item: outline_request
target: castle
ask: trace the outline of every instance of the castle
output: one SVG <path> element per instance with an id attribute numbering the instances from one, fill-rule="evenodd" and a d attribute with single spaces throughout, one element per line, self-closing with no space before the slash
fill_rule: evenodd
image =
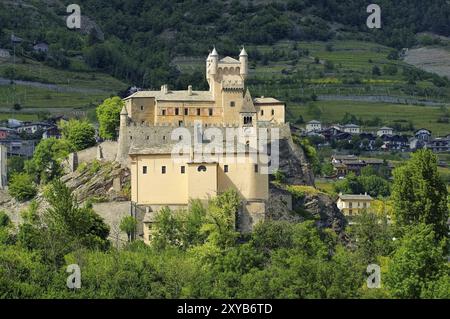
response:
<path id="1" fill-rule="evenodd" d="M 248 56 L 244 48 L 240 53 L 239 60 L 229 57 L 220 59 L 215 47 L 206 60 L 206 76 L 209 86 L 209 91 L 194 91 L 191 86 L 181 91 L 171 91 L 167 85 L 163 85 L 159 91 L 139 91 L 124 99 L 125 105 L 121 112 L 118 146 L 116 160 L 129 167 L 131 172 L 131 199 L 134 206 L 144 212 L 144 242 L 151 241 L 151 227 L 156 212 L 162 207 L 167 206 L 173 209 L 187 208 L 190 199 L 198 199 L 205 201 L 230 188 L 237 189 L 242 199 L 242 206 L 238 218 L 238 227 L 241 232 L 250 231 L 255 223 L 263 219 L 269 195 L 269 177 L 266 168 L 271 165 L 272 153 L 267 142 L 262 149 L 256 147 L 261 139 L 261 132 L 271 137 L 271 128 L 283 128 L 283 132 L 290 132 L 285 120 L 285 104 L 273 98 L 264 97 L 252 98 L 248 89 L 245 88 L 245 81 L 248 75 Z M 225 137 L 230 129 L 234 129 L 238 136 L 230 142 L 234 147 L 231 153 L 224 151 L 231 144 L 219 142 L 206 160 L 205 148 L 211 141 L 211 136 L 206 135 L 208 129 L 214 129 L 215 134 Z M 174 147 L 182 141 L 199 145 L 197 149 L 190 148 L 181 158 L 174 159 Z"/>

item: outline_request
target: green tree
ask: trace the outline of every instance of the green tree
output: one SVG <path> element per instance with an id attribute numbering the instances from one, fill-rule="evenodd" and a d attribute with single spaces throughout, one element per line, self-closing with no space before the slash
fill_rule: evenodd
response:
<path id="1" fill-rule="evenodd" d="M 334 173 L 334 169 L 333 165 L 329 162 L 325 163 L 324 163 L 321 168 L 321 172 L 323 176 L 332 176 Z"/>
<path id="2" fill-rule="evenodd" d="M 8 191 L 11 196 L 20 201 L 23 201 L 31 199 L 37 194 L 37 189 L 32 177 L 26 173 L 14 173 L 10 179 Z"/>
<path id="3" fill-rule="evenodd" d="M 180 221 L 171 210 L 167 207 L 162 207 L 156 216 L 155 221 L 152 226 L 152 240 L 151 242 L 152 246 L 158 250 L 162 250 L 167 249 L 170 247 L 179 247 L 181 243 L 181 238 Z"/>
<path id="4" fill-rule="evenodd" d="M 377 76 L 381 76 L 381 72 L 380 68 L 376 65 L 374 67 L 373 65 L 372 71 L 372 75 Z"/>
<path id="5" fill-rule="evenodd" d="M 131 216 L 125 216 L 121 221 L 119 226 L 120 230 L 126 233 L 128 238 L 129 243 L 132 239 L 136 230 L 137 222 L 135 218 Z"/>
<path id="6" fill-rule="evenodd" d="M 63 159 L 74 149 L 70 142 L 64 139 L 49 138 L 41 141 L 37 146 L 34 152 L 32 159 L 25 162 L 25 169 L 30 175 L 35 176 L 37 182 L 47 183 L 57 177 L 61 176 L 62 172 L 62 168 L 61 164 Z"/>
<path id="7" fill-rule="evenodd" d="M 75 151 L 78 151 L 95 145 L 96 142 L 95 137 L 95 130 L 91 124 L 83 119 L 83 121 L 72 119 L 66 122 L 61 122 L 59 126 L 62 133 L 63 138 L 67 139 L 73 146 Z"/>
<path id="8" fill-rule="evenodd" d="M 417 223 L 423 223 L 431 225 L 438 238 L 442 238 L 446 236 L 448 231 L 446 223 L 448 219 L 447 194 L 447 189 L 437 170 L 437 157 L 429 150 L 419 150 L 413 154 L 411 159 L 404 165 L 394 170 L 394 181 L 392 189 L 392 198 L 394 205 L 394 216 L 397 224 L 400 227 Z"/>
<path id="9" fill-rule="evenodd" d="M 443 241 L 436 243 L 435 234 L 431 225 L 420 223 L 413 226 L 406 226 L 405 233 L 394 253 L 388 265 L 388 271 L 385 277 L 385 283 L 392 295 L 397 298 L 420 298 L 426 291 L 427 286 L 431 285 L 439 281 L 442 276 L 448 275 L 448 266 L 446 271 L 445 245 Z"/>
<path id="10" fill-rule="evenodd" d="M 374 213 L 363 210 L 359 215 L 354 218 L 354 224 L 351 225 L 349 233 L 357 248 L 357 253 L 363 264 L 367 265 L 376 262 L 379 256 L 387 256 L 393 251 L 393 235 L 391 229 L 389 228 L 387 216 L 383 215 L 378 215 Z"/>
<path id="11" fill-rule="evenodd" d="M 0 227 L 6 227 L 10 225 L 11 223 L 10 217 L 4 212 L 2 211 L 0 211 Z"/>
<path id="12" fill-rule="evenodd" d="M 209 243 L 221 248 L 229 247 L 234 245 L 238 235 L 235 229 L 236 227 L 236 216 L 241 203 L 240 197 L 236 190 L 230 189 L 214 198 L 210 201 L 205 220 L 201 230 L 207 237 L 206 241 Z"/>
<path id="13" fill-rule="evenodd" d="M 107 139 L 116 139 L 116 130 L 120 123 L 120 113 L 124 103 L 120 97 L 116 96 L 111 98 L 106 99 L 103 103 L 98 106 L 96 110 L 97 117 L 99 124 L 99 133 L 100 137 Z"/>
<path id="14" fill-rule="evenodd" d="M 58 179 L 48 185 L 44 193 L 45 199 L 49 203 L 49 207 L 43 212 L 43 222 L 47 227 L 50 236 L 59 243 L 61 249 L 60 252 L 64 254 L 72 250 L 84 247 L 92 249 L 105 249 L 109 247 L 109 243 L 107 239 L 109 232 L 109 228 L 104 222 L 101 217 L 94 212 L 89 204 L 80 207 L 75 196 L 67 186 Z"/>

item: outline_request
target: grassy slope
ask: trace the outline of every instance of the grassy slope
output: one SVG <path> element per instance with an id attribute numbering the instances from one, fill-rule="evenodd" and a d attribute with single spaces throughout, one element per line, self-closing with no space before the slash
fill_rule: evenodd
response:
<path id="1" fill-rule="evenodd" d="M 125 89 L 127 85 L 121 81 L 102 73 L 92 71 L 85 66 L 83 62 L 75 60 L 71 63 L 77 67 L 78 71 L 68 71 L 52 68 L 32 60 L 26 58 L 25 63 L 19 58 L 15 66 L 19 80 L 25 80 L 42 83 L 42 87 L 38 87 L 25 85 L 0 85 L 0 106 L 1 118 L 9 117 L 9 112 L 15 103 L 20 103 L 23 108 L 40 108 L 49 109 L 56 108 L 79 109 L 91 109 L 103 100 L 111 95 L 115 95 L 121 90 Z M 5 71 L 13 66 L 12 61 L 1 60 L 0 63 L 0 75 L 3 75 Z M 26 119 L 34 115 L 14 114 L 15 117 L 20 117 Z M 57 88 L 46 88 L 46 84 L 53 85 L 57 85 Z"/>

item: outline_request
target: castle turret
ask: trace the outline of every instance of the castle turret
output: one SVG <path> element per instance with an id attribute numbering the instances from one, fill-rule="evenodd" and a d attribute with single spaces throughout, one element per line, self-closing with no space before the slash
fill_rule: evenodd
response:
<path id="1" fill-rule="evenodd" d="M 219 56 L 214 46 L 212 53 L 210 54 L 211 62 L 210 74 L 213 75 L 215 75 L 217 71 Z"/>
<path id="2" fill-rule="evenodd" d="M 248 55 L 246 52 L 244 46 L 241 51 L 239 56 L 240 66 L 240 74 L 245 81 L 246 76 L 247 78 L 248 72 Z"/>
<path id="3" fill-rule="evenodd" d="M 127 125 L 128 127 L 128 113 L 125 106 L 124 105 L 120 113 L 120 122 L 118 140 L 118 147 L 116 157 L 116 161 L 122 164 L 122 165 L 126 165 L 126 164 L 128 160 L 128 151 L 129 147 L 128 142 L 129 137 L 128 130 Z"/>
<path id="4" fill-rule="evenodd" d="M 125 106 L 126 105 L 124 105 L 120 113 L 120 127 L 128 125 L 127 124 L 128 113 Z"/>

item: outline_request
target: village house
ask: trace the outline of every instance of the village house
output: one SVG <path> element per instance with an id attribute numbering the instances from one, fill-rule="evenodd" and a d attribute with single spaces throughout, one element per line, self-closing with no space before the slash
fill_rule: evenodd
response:
<path id="1" fill-rule="evenodd" d="M 321 122 L 320 122 L 316 120 L 311 120 L 313 121 L 309 121 L 306 125 L 306 132 L 317 132 L 323 129 L 322 128 Z"/>
<path id="2" fill-rule="evenodd" d="M 16 129 L 18 133 L 22 133 L 33 134 L 37 132 L 38 131 L 43 131 L 48 128 L 52 127 L 53 125 L 48 123 L 42 122 L 36 122 L 34 123 L 25 123 L 20 126 Z"/>
<path id="3" fill-rule="evenodd" d="M 343 126 L 343 131 L 347 133 L 354 134 L 360 134 L 361 132 L 361 127 L 355 124 L 347 124 Z"/>
<path id="4" fill-rule="evenodd" d="M 46 53 L 49 51 L 49 45 L 45 42 L 37 42 L 33 47 L 33 49 L 35 52 Z"/>
<path id="5" fill-rule="evenodd" d="M 426 149 L 430 149 L 434 152 L 438 153 L 443 152 L 450 152 L 450 134 L 445 137 L 434 138 L 426 144 Z"/>
<path id="6" fill-rule="evenodd" d="M 4 49 L 0 49 L 0 58 L 4 59 L 8 59 L 10 58 L 10 54 L 8 50 Z"/>
<path id="7" fill-rule="evenodd" d="M 393 135 L 393 129 L 389 127 L 383 126 L 385 127 L 381 127 L 377 132 L 377 136 L 381 136 L 380 137 L 384 135 Z"/>
<path id="8" fill-rule="evenodd" d="M 335 177 L 339 178 L 344 177 L 350 173 L 353 173 L 358 176 L 361 174 L 361 169 L 367 166 L 372 166 L 375 170 L 379 170 L 384 163 L 384 161 L 380 159 L 360 159 L 354 155 L 333 155 L 331 159 L 331 163 L 333 166 L 335 173 Z"/>
<path id="9" fill-rule="evenodd" d="M 340 193 L 337 200 L 336 204 L 338 208 L 345 216 L 350 217 L 359 215 L 362 211 L 366 210 L 366 211 L 370 209 L 371 202 L 373 201 L 372 197 L 366 193 L 357 195 L 355 194 L 349 194 L 343 195 L 345 194 Z"/>
<path id="10" fill-rule="evenodd" d="M 424 141 L 426 142 L 430 140 L 432 136 L 432 132 L 430 130 L 423 128 L 420 129 L 414 132 L 414 137 L 418 139 L 420 141 Z"/>

